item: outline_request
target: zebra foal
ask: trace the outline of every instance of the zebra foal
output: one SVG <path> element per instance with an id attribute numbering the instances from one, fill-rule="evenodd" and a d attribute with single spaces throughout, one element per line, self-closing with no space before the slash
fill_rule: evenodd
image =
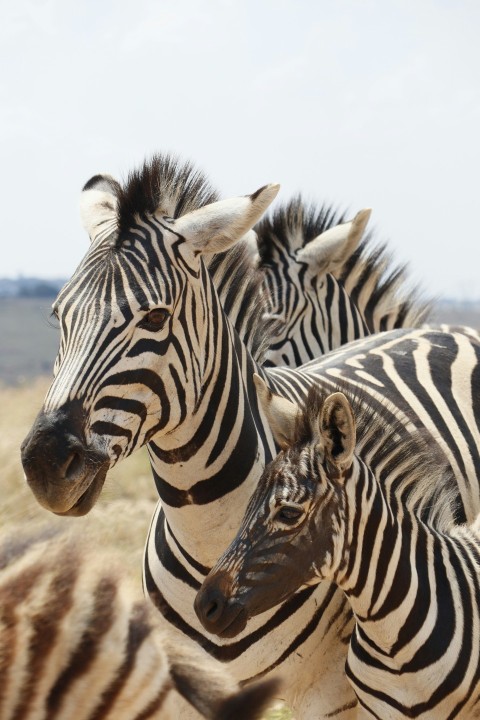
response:
<path id="1" fill-rule="evenodd" d="M 273 693 L 276 685 L 267 682 L 243 692 L 223 667 L 191 643 L 179 642 L 172 636 L 160 631 L 156 617 L 148 605 L 129 584 L 119 568 L 112 566 L 112 558 L 100 556 L 78 538 L 46 532 L 35 537 L 3 537 L 0 549 L 0 720 L 153 720 L 170 718 L 163 704 L 172 689 L 176 689 L 205 717 L 220 720 L 258 718 Z"/>
<path id="2" fill-rule="evenodd" d="M 239 533 L 206 580 L 196 599 L 196 612 L 206 627 L 231 637 L 242 631 L 248 617 L 254 616 L 291 597 L 301 586 L 314 585 L 325 579 L 334 582 L 347 596 L 356 620 L 346 661 L 345 670 L 359 701 L 357 717 L 390 720 L 409 718 L 440 720 L 480 717 L 480 515 L 472 525 L 453 525 L 445 503 L 432 509 L 429 518 L 422 520 L 415 509 L 419 499 L 433 482 L 436 487 L 443 474 L 443 486 L 451 482 L 443 464 L 432 462 L 431 449 L 421 436 L 412 438 L 412 443 L 400 442 L 394 433 L 387 436 L 380 417 L 362 407 L 359 397 L 350 403 L 341 391 L 323 397 L 315 387 L 311 389 L 304 413 L 293 403 L 273 394 L 257 375 L 256 382 L 262 404 L 282 451 L 267 467 L 249 505 Z M 369 462 L 373 454 L 384 459 L 374 471 Z M 357 443 L 356 426 L 362 426 Z"/>

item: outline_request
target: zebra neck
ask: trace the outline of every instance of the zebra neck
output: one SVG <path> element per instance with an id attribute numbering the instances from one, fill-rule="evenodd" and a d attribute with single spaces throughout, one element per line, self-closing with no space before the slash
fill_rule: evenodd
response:
<path id="1" fill-rule="evenodd" d="M 369 469 L 360 461 L 345 488 L 345 537 L 338 570 L 335 574 L 334 580 L 347 596 L 359 626 L 370 640 L 387 652 L 396 642 L 399 629 L 403 623 L 399 620 L 411 606 L 414 601 L 414 593 L 420 579 L 422 584 L 429 581 L 425 566 L 426 557 L 417 557 L 415 537 L 420 528 L 399 508 L 396 515 L 388 505 L 381 488 Z"/>
<path id="2" fill-rule="evenodd" d="M 381 664 L 394 670 L 404 669 L 406 665 L 427 662 L 440 636 L 451 637 L 455 632 L 459 606 L 465 607 L 465 597 L 474 596 L 478 591 L 470 587 L 478 575 L 478 564 L 480 544 L 476 538 L 477 562 L 465 557 L 465 529 L 457 528 L 454 535 L 443 533 L 423 522 L 412 512 L 400 506 L 393 511 L 388 505 L 379 485 L 375 482 L 362 495 L 361 521 L 356 526 L 353 511 L 350 532 L 356 527 L 358 541 L 352 544 L 347 562 L 336 582 L 347 596 L 355 616 L 357 624 L 351 647 L 354 656 L 360 658 L 367 654 Z M 479 614 L 477 601 L 473 606 L 477 623 Z"/>
<path id="3" fill-rule="evenodd" d="M 232 352 L 227 366 L 222 368 L 204 393 L 194 415 L 166 439 L 152 441 L 148 446 L 153 475 L 168 525 L 181 547 L 204 566 L 211 567 L 235 535 L 248 501 L 267 460 L 268 444 L 272 440 L 263 427 L 257 407 L 253 379 L 256 366 L 248 352 L 243 347 L 243 352 Z"/>

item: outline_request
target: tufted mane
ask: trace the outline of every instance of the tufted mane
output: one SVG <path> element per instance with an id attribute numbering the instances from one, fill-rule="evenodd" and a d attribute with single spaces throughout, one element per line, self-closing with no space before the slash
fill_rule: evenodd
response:
<path id="1" fill-rule="evenodd" d="M 188 162 L 181 162 L 169 154 L 155 154 L 139 168 L 130 172 L 125 182 L 116 186 L 117 203 L 118 241 L 121 245 L 122 234 L 134 223 L 136 214 L 154 213 L 159 208 L 172 218 L 176 218 L 202 206 L 218 200 L 218 195 L 211 186 L 205 175 Z"/>
<path id="2" fill-rule="evenodd" d="M 258 222 L 255 228 L 258 238 L 258 247 L 261 265 L 267 264 L 273 261 L 276 253 L 274 243 L 278 243 L 286 253 L 293 253 L 302 248 L 317 236 L 332 227 L 345 221 L 345 216 L 333 208 L 326 205 L 318 207 L 313 204 L 307 205 L 299 194 L 290 201 L 278 207 L 271 213 Z"/>
<path id="3" fill-rule="evenodd" d="M 361 308 L 362 302 L 361 294 L 368 285 L 368 302 L 362 309 L 370 332 L 404 326 L 416 327 L 425 322 L 430 309 L 428 304 L 420 299 L 418 290 L 409 286 L 405 265 L 395 266 L 384 244 L 377 243 L 372 232 L 367 232 L 363 239 L 350 256 L 346 256 L 343 263 L 334 275 L 345 287 L 353 302 Z M 326 205 L 318 207 L 313 204 L 307 205 L 299 194 L 288 203 L 280 207 L 256 225 L 261 268 L 278 262 L 278 255 L 292 255 L 320 234 L 346 220 L 346 214 Z M 380 317 L 380 327 L 374 327 L 374 314 Z"/>

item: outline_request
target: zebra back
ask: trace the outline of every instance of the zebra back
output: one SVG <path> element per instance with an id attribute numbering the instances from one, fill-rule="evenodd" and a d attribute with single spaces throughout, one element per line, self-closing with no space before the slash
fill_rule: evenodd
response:
<path id="1" fill-rule="evenodd" d="M 243 692 L 224 668 L 196 646 L 161 631 L 156 615 L 122 572 L 119 560 L 103 554 L 76 535 L 60 534 L 55 530 L 47 529 L 34 535 L 15 534 L 2 538 L 0 551 L 0 720 L 125 720 L 167 718 L 164 703 L 171 690 L 176 688 L 204 717 L 218 720 L 259 716 L 278 688 L 278 682 L 260 684 Z"/>

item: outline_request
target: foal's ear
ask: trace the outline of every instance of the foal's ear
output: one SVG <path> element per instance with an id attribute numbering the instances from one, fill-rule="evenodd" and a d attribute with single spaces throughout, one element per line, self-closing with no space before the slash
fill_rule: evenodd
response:
<path id="1" fill-rule="evenodd" d="M 115 194 L 115 190 L 119 185 L 109 174 L 94 175 L 84 186 L 80 198 L 80 211 L 82 223 L 92 242 L 101 233 L 115 230 L 117 222 L 117 198 Z"/>
<path id="2" fill-rule="evenodd" d="M 356 444 L 356 425 L 351 405 L 343 393 L 335 392 L 327 397 L 322 408 L 319 420 L 320 435 L 325 442 L 325 451 L 327 459 L 340 470 L 344 470 L 351 464 Z"/>
<path id="3" fill-rule="evenodd" d="M 273 434 L 275 440 L 282 449 L 286 449 L 294 444 L 295 438 L 296 419 L 301 409 L 296 404 L 286 399 L 272 393 L 263 379 L 255 373 L 253 377 L 259 400 Z"/>
<path id="4" fill-rule="evenodd" d="M 224 200 L 209 204 L 188 213 L 170 222 L 172 230 L 182 236 L 196 254 L 206 254 L 222 252 L 226 250 L 243 237 L 256 223 L 276 196 L 280 186 L 276 184 L 270 184 L 261 188 L 251 195 Z"/>

